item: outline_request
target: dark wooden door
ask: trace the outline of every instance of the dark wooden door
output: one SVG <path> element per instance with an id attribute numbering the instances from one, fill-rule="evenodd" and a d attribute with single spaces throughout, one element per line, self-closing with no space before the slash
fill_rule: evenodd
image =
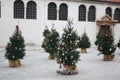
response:
<path id="1" fill-rule="evenodd" d="M 109 33 L 112 33 L 110 27 L 111 26 L 105 25 L 101 25 L 100 28 L 99 33 L 107 33 L 105 32 Z"/>

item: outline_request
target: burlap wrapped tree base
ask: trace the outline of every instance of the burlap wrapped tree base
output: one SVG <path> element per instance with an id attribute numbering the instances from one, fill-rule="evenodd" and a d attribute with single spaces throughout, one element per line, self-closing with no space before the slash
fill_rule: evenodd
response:
<path id="1" fill-rule="evenodd" d="M 75 71 L 76 69 L 77 71 L 77 66 L 71 66 L 70 69 Z"/>
<path id="2" fill-rule="evenodd" d="M 17 67 L 21 66 L 21 63 L 19 59 L 15 60 L 9 60 L 9 67 Z"/>
<path id="3" fill-rule="evenodd" d="M 103 55 L 103 61 L 111 61 L 115 58 L 115 54 L 110 54 L 112 55 Z"/>
<path id="4" fill-rule="evenodd" d="M 52 53 L 52 55 L 50 54 L 48 58 L 51 60 L 51 59 L 55 59 L 55 57 Z"/>
<path id="5" fill-rule="evenodd" d="M 78 74 L 77 67 L 78 66 L 71 66 L 70 69 L 57 70 L 57 73 L 63 75 L 74 75 Z"/>
<path id="6" fill-rule="evenodd" d="M 87 52 L 86 48 L 81 48 L 81 53 L 87 53 Z"/>
<path id="7" fill-rule="evenodd" d="M 57 73 L 63 75 L 74 75 L 78 74 L 78 72 L 74 70 L 57 70 Z"/>

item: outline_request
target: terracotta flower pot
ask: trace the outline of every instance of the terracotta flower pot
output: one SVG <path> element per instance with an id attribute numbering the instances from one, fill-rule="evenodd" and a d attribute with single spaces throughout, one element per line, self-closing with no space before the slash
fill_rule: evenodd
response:
<path id="1" fill-rule="evenodd" d="M 86 48 L 81 48 L 81 53 L 87 53 L 87 52 Z"/>

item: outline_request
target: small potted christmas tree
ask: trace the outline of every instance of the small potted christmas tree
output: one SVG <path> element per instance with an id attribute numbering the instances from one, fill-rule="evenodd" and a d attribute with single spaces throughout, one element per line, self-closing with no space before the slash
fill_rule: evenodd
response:
<path id="1" fill-rule="evenodd" d="M 63 69 L 61 70 L 58 70 L 57 73 L 64 75 L 73 75 L 79 73 L 77 71 L 77 67 L 76 63 L 79 61 L 79 57 L 80 57 L 79 51 L 76 51 L 77 45 L 78 36 L 76 32 L 73 28 L 72 24 L 72 20 L 68 20 L 68 24 L 66 28 L 64 28 L 64 31 L 62 35 L 61 41 L 59 42 L 58 49 L 58 53 L 56 55 L 56 59 L 57 63 L 61 64 L 60 65 L 60 69 L 61 69 L 63 65 Z"/>
<path id="2" fill-rule="evenodd" d="M 114 45 L 114 41 L 113 37 L 110 33 L 106 32 L 107 33 L 98 33 L 96 42 L 95 43 L 98 47 L 98 52 L 99 50 L 101 55 L 102 53 L 104 55 L 103 58 L 104 61 L 112 61 L 113 60 L 115 55 L 112 53 L 114 53 L 116 49 L 116 45 Z"/>
<path id="3" fill-rule="evenodd" d="M 78 39 L 78 47 L 81 48 L 81 53 L 87 53 L 87 52 L 86 48 L 90 48 L 91 44 L 89 40 L 89 38 L 85 32 L 84 33 L 81 38 Z"/>
<path id="4" fill-rule="evenodd" d="M 47 58 L 51 59 L 55 59 L 55 54 L 57 51 L 59 39 L 59 34 L 54 28 L 54 26 L 51 30 L 50 32 L 48 29 L 46 30 L 44 32 L 46 31 L 47 33 L 46 32 L 47 36 L 48 37 L 45 37 L 43 44 L 44 45 L 42 45 L 45 50 L 45 51 L 49 53 L 49 57 Z"/>
<path id="5" fill-rule="evenodd" d="M 17 67 L 21 66 L 20 59 L 24 59 L 23 58 L 25 55 L 25 49 L 24 38 L 22 36 L 21 31 L 20 31 L 18 26 L 16 26 L 16 28 L 15 32 L 12 36 L 11 38 L 10 36 L 10 42 L 7 44 L 6 49 L 5 58 L 8 59 L 9 63 L 9 66 L 12 67 Z"/>

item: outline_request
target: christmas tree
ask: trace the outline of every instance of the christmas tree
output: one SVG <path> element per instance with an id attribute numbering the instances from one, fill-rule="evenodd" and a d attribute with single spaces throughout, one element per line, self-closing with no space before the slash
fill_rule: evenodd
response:
<path id="1" fill-rule="evenodd" d="M 54 56 L 57 51 L 59 39 L 59 34 L 54 28 L 54 26 L 51 30 L 50 32 L 47 28 L 44 32 L 44 34 L 46 30 L 46 34 L 47 34 L 44 40 L 43 45 L 42 45 L 45 50 L 45 51 L 49 53 L 49 59 L 54 59 L 55 57 Z"/>
<path id="2" fill-rule="evenodd" d="M 116 45 L 114 45 L 114 41 L 113 37 L 110 33 L 106 32 L 107 33 L 98 33 L 96 42 L 95 43 L 98 47 L 98 51 L 100 51 L 100 54 L 104 54 L 104 59 L 102 60 L 107 61 L 108 61 L 112 60 L 114 55 L 112 54 L 114 53 L 116 49 Z M 112 55 L 112 56 L 111 57 L 111 55 Z"/>
<path id="3" fill-rule="evenodd" d="M 46 46 L 47 47 L 46 45 L 47 39 L 50 33 L 50 32 L 47 26 L 46 27 L 43 33 L 43 35 L 44 39 L 41 46 L 42 46 L 42 49 L 43 47 L 46 52 L 47 52 Z"/>
<path id="4" fill-rule="evenodd" d="M 120 50 L 120 38 L 118 44 L 117 42 L 117 46 Z"/>
<path id="5" fill-rule="evenodd" d="M 9 60 L 10 64 L 10 67 L 17 67 L 21 65 L 20 62 L 19 58 L 20 59 L 24 59 L 23 58 L 25 55 L 25 48 L 24 39 L 22 35 L 21 31 L 20 31 L 18 26 L 16 26 L 16 28 L 15 32 L 12 36 L 11 38 L 10 36 L 10 42 L 7 44 L 6 49 L 5 58 Z"/>
<path id="6" fill-rule="evenodd" d="M 85 32 L 84 33 L 80 39 L 79 37 L 78 43 L 78 47 L 81 48 L 81 53 L 87 53 L 86 48 L 88 48 L 92 45 L 91 44 L 89 40 L 89 38 Z"/>
<path id="7" fill-rule="evenodd" d="M 61 74 L 69 75 L 72 74 L 76 74 L 77 73 L 76 68 L 77 68 L 76 65 L 77 61 L 78 62 L 80 55 L 78 51 L 76 51 L 77 45 L 78 36 L 76 32 L 73 28 L 72 24 L 72 20 L 68 20 L 68 24 L 66 28 L 64 28 L 64 31 L 62 35 L 61 41 L 59 43 L 58 52 L 56 56 L 57 60 L 57 61 L 60 65 L 60 69 L 63 64 L 63 69 L 65 70 L 62 71 L 58 71 L 60 70 L 56 71 Z"/>

